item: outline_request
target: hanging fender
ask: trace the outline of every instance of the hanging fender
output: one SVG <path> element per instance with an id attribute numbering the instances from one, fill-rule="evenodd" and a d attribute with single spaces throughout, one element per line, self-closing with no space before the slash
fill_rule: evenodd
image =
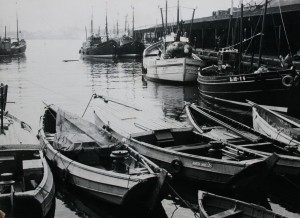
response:
<path id="1" fill-rule="evenodd" d="M 292 86 L 294 81 L 294 77 L 290 75 L 287 75 L 283 77 L 282 80 L 282 84 L 286 87 L 291 87 Z"/>
<path id="2" fill-rule="evenodd" d="M 183 166 L 182 162 L 178 159 L 173 159 L 175 160 L 172 160 L 171 164 L 172 172 L 175 174 L 177 174 L 181 172 Z"/>

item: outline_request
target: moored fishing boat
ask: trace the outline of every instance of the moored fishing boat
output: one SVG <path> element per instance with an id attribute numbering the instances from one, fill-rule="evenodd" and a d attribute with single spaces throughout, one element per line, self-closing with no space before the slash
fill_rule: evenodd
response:
<path id="1" fill-rule="evenodd" d="M 0 36 L 0 56 L 11 56 L 24 54 L 26 50 L 27 44 L 26 46 L 26 42 L 24 39 L 20 39 L 19 37 L 18 20 L 18 16 L 17 18 L 17 38 L 15 39 L 11 38 L 6 36 L 6 25 L 5 28 L 5 35 L 2 39 Z"/>
<path id="2" fill-rule="evenodd" d="M 204 135 L 213 139 L 235 145 L 243 149 L 249 150 L 249 149 L 264 155 L 269 156 L 275 152 L 279 155 L 279 159 L 273 169 L 274 173 L 285 175 L 300 176 L 300 152 L 289 146 L 283 143 L 277 142 L 271 138 L 262 134 L 247 126 L 233 119 L 209 109 L 198 106 L 194 104 L 186 104 L 186 111 L 188 119 L 192 126 L 199 132 Z"/>
<path id="3" fill-rule="evenodd" d="M 5 106 L 7 87 L 1 84 L 1 96 L 0 100 L 2 108 L 1 112 L 0 153 L 0 210 L 4 212 L 8 217 L 22 216 L 35 217 L 40 217 L 53 216 L 55 208 L 55 187 L 51 171 L 42 152 L 38 141 L 32 131 L 29 125 L 5 111 Z"/>
<path id="4" fill-rule="evenodd" d="M 300 152 L 300 120 L 272 111 L 265 107 L 250 101 L 248 102 L 252 107 L 253 128 L 257 131 L 275 140 L 286 144 L 287 148 L 293 149 L 296 151 Z"/>
<path id="5" fill-rule="evenodd" d="M 120 40 L 120 45 L 118 48 L 118 57 L 123 57 L 127 58 L 134 57 L 132 58 L 138 57 L 142 57 L 143 52 L 145 48 L 145 47 L 143 43 L 128 36 L 124 35 L 123 35 Z"/>
<path id="6" fill-rule="evenodd" d="M 182 83 L 194 83 L 197 81 L 198 69 L 199 67 L 203 67 L 204 65 L 203 61 L 197 56 L 195 51 L 193 51 L 193 47 L 189 44 L 189 39 L 183 34 L 183 21 L 179 24 L 179 3 L 178 1 L 177 20 L 177 34 L 172 33 L 168 35 L 166 33 L 168 32 L 167 27 L 167 20 L 166 22 L 163 40 L 148 47 L 144 50 L 143 57 L 143 72 L 146 78 L 149 80 L 165 82 Z M 152 57 L 155 50 L 157 54 L 156 58 Z M 167 16 L 167 9 L 166 10 L 166 18 Z M 165 7 L 167 8 L 167 2 Z"/>
<path id="7" fill-rule="evenodd" d="M 115 58 L 117 54 L 117 50 L 118 46 L 116 41 L 111 39 L 109 39 L 107 25 L 107 13 L 106 15 L 106 37 L 105 39 L 100 36 L 100 32 L 98 35 L 94 35 L 93 30 L 93 17 L 92 15 L 91 24 L 91 36 L 87 38 L 87 32 L 86 35 L 86 42 L 84 42 L 79 52 L 83 58 Z"/>
<path id="8" fill-rule="evenodd" d="M 196 132 L 194 132 L 192 126 L 187 125 L 174 120 L 156 117 L 152 114 L 138 108 L 116 100 L 102 96 L 96 96 L 97 98 L 93 100 L 95 115 L 95 124 L 108 130 L 116 137 L 125 141 L 137 151 L 155 162 L 161 167 L 166 169 L 176 177 L 196 182 L 206 182 L 217 185 L 225 185 L 231 181 L 241 173 L 246 172 L 249 167 L 253 169 L 261 164 L 265 159 L 264 155 L 248 151 L 242 152 L 236 146 L 218 142 Z M 253 175 L 259 175 L 256 171 Z"/>
<path id="9" fill-rule="evenodd" d="M 133 37 L 129 36 L 129 28 L 128 30 L 128 34 L 125 33 L 120 39 L 119 38 L 118 57 L 122 58 L 131 58 L 142 57 L 143 52 L 145 48 L 145 45 L 139 40 L 135 37 L 134 28 L 134 7 L 132 7 L 133 11 L 132 18 L 132 36 Z M 126 32 L 127 19 L 127 15 L 126 17 L 125 24 L 125 32 Z M 117 36 L 118 34 L 118 22 L 117 24 Z"/>
<path id="10" fill-rule="evenodd" d="M 199 92 L 205 98 L 210 97 L 214 100 L 222 100 L 218 102 L 232 103 L 237 102 L 241 106 L 246 102 L 245 99 L 248 99 L 264 105 L 280 107 L 280 110 L 285 110 L 291 114 L 297 114 L 299 117 L 299 104 L 295 104 L 295 103 L 300 92 L 299 79 L 299 73 L 295 71 L 288 57 L 285 64 L 283 62 L 281 67 L 268 67 L 262 65 L 262 52 L 265 18 L 267 10 L 267 2 L 265 0 L 264 13 L 261 32 L 257 34 L 255 32 L 250 39 L 243 40 L 243 31 L 241 31 L 239 46 L 239 53 L 236 49 L 232 49 L 235 45 L 221 49 L 218 54 L 218 66 L 212 66 L 201 69 L 198 76 Z M 253 43 L 252 39 L 260 35 L 259 55 L 257 64 L 250 67 L 244 67 L 243 69 L 242 60 L 243 44 L 249 40 Z M 242 14 L 243 4 L 241 4 L 241 27 L 243 24 L 243 19 Z"/>
<path id="11" fill-rule="evenodd" d="M 286 216 L 284 216 L 277 214 L 261 206 L 250 203 L 245 202 L 230 198 L 221 196 L 206 192 L 202 191 L 198 191 L 198 202 L 199 206 L 200 218 L 223 218 L 227 217 L 250 218 L 262 218 L 260 217 L 269 218 L 282 218 Z"/>
<path id="12" fill-rule="evenodd" d="M 39 133 L 40 139 L 45 155 L 55 171 L 63 182 L 71 185 L 77 188 L 95 198 L 118 205 L 124 206 L 141 208 L 147 210 L 152 210 L 159 201 L 160 193 L 166 174 L 166 173 L 150 161 L 117 140 L 104 130 L 99 129 L 93 124 L 84 120 L 78 116 L 61 110 L 53 106 L 48 106 L 41 121 L 41 128 Z"/>

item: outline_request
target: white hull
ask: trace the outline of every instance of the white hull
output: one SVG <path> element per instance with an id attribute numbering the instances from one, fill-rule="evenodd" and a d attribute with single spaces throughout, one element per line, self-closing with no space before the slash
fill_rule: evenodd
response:
<path id="1" fill-rule="evenodd" d="M 272 126 L 261 117 L 258 113 L 255 107 L 254 106 L 252 111 L 253 121 L 253 128 L 257 131 L 274 139 L 283 143 L 288 144 L 286 145 L 300 146 L 300 142 L 287 135 L 279 129 L 275 128 Z"/>
<path id="2" fill-rule="evenodd" d="M 147 74 L 146 75 L 147 79 L 152 80 L 157 80 L 175 82 L 196 82 L 197 80 L 198 72 L 198 68 L 202 65 L 202 61 L 189 58 L 175 58 L 173 59 L 162 59 L 164 60 L 149 59 L 144 61 L 148 63 L 143 64 L 147 70 Z"/>

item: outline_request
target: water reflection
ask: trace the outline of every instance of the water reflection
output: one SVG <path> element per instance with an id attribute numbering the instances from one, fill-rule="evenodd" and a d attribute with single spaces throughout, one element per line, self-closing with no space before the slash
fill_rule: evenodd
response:
<path id="1" fill-rule="evenodd" d="M 166 214 L 161 205 L 159 206 L 161 210 L 157 210 L 154 214 L 147 214 L 142 211 L 138 211 L 138 207 L 136 210 L 129 210 L 128 208 L 122 207 L 97 200 L 97 201 L 84 193 L 77 189 L 75 190 L 72 188 L 63 186 L 62 184 L 57 184 L 57 198 L 62 201 L 66 208 L 70 209 L 71 211 L 75 213 L 77 217 L 88 218 L 136 218 L 141 217 L 156 218 L 167 218 Z"/>

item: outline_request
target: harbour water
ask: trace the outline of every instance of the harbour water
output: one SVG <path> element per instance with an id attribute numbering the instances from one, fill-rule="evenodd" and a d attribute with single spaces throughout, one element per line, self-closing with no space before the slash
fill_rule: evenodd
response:
<path id="1" fill-rule="evenodd" d="M 39 127 L 40 117 L 46 104 L 55 104 L 71 112 L 82 115 L 93 93 L 108 96 L 126 101 L 151 111 L 155 115 L 159 114 L 185 122 L 185 116 L 183 110 L 184 102 L 198 102 L 198 91 L 196 85 L 188 86 L 169 85 L 150 82 L 142 79 L 141 60 L 119 60 L 115 61 L 101 60 L 81 60 L 78 51 L 81 45 L 81 41 L 73 40 L 36 40 L 27 42 L 28 48 L 25 55 L 21 57 L 5 58 L 0 59 L 0 81 L 9 85 L 8 100 L 7 110 L 12 114 L 31 125 L 36 134 Z M 63 188 L 57 195 L 55 217 L 123 217 L 122 214 L 117 214 L 113 207 L 97 202 L 89 202 L 89 199 L 82 198 L 79 194 Z M 289 217 L 300 217 L 300 212 L 288 204 L 283 204 L 281 200 L 268 195 L 268 200 L 273 210 Z M 163 205 L 168 217 L 195 217 L 190 210 L 174 204 L 171 200 L 164 200 Z M 250 118 L 246 115 L 235 111 L 226 111 L 231 115 L 240 117 L 245 120 Z M 93 121 L 89 111 L 85 115 L 86 119 Z"/>

